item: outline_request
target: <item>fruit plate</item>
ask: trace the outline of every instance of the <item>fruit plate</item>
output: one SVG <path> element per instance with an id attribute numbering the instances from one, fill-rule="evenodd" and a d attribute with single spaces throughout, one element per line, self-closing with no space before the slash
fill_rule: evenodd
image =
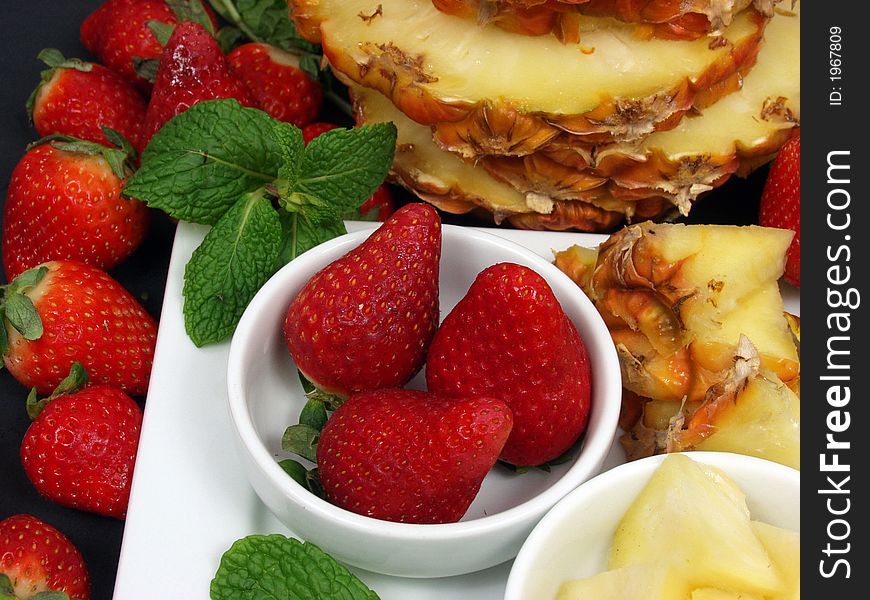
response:
<path id="1" fill-rule="evenodd" d="M 210 583 L 223 553 L 238 539 L 254 533 L 278 533 L 294 535 L 266 509 L 248 483 L 235 449 L 227 405 L 226 376 L 229 342 L 197 349 L 185 334 L 182 313 L 182 284 L 185 264 L 207 231 L 207 227 L 180 222 L 176 235 L 168 276 L 156 351 L 113 598 L 120 600 L 143 600 L 152 598 L 155 579 L 170 587 L 173 597 L 208 600 Z M 440 579 L 406 579 L 353 570 L 384 600 L 437 600 L 461 597 L 470 600 L 497 600 L 503 598 L 510 562 L 477 573 Z M 596 247 L 606 236 L 592 234 L 486 229 L 552 259 L 552 250 L 561 250 L 573 244 Z M 785 287 L 783 291 L 787 309 L 799 314 L 799 294 L 794 288 Z M 616 442 L 605 463 L 604 470 L 624 462 L 624 455 Z M 351 231 L 375 225 L 363 223 L 347 223 Z"/>

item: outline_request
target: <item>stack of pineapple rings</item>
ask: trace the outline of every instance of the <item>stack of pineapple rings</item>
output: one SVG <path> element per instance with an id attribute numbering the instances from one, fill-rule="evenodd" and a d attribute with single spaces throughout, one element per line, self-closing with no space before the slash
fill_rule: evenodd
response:
<path id="1" fill-rule="evenodd" d="M 613 230 L 621 223 L 688 213 L 698 196 L 724 183 L 732 174 L 745 174 L 771 159 L 800 123 L 799 4 L 774 0 L 700 0 L 677 3 L 667 0 L 633 3 L 593 0 L 290 0 L 291 13 L 302 36 L 321 45 L 334 73 L 350 86 L 359 122 L 393 121 L 400 130 L 393 179 L 448 213 L 488 212 L 495 221 L 533 229 Z"/>

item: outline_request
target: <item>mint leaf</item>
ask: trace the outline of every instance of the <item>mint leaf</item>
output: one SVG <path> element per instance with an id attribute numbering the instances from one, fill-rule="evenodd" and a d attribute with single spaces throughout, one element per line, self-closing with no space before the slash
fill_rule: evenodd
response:
<path id="1" fill-rule="evenodd" d="M 163 210 L 175 218 L 198 223 L 213 224 L 245 193 L 253 191 L 273 181 L 282 163 L 281 154 L 274 132 L 274 120 L 262 111 L 241 106 L 235 99 L 201 101 L 172 119 L 156 133 L 143 153 L 141 165 L 125 186 L 123 195 L 140 199 L 152 207 Z"/>
<path id="2" fill-rule="evenodd" d="M 202 243 L 194 252 L 186 267 L 183 287 L 185 328 L 192 341 L 198 346 L 219 341 L 232 334 L 244 310 L 257 291 L 274 272 L 281 245 L 281 226 L 276 212 L 262 190 L 244 196 L 226 213 L 208 233 Z"/>
<path id="3" fill-rule="evenodd" d="M 303 215 L 281 211 L 280 217 L 283 233 L 282 247 L 278 259 L 278 267 L 283 266 L 304 252 L 331 239 L 347 233 L 346 227 L 341 219 L 323 221 L 318 224 L 314 224 Z"/>
<path id="4" fill-rule="evenodd" d="M 270 535 L 251 535 L 235 542 L 223 556 L 210 588 L 210 600 L 379 600 L 379 596 L 333 558 L 312 544 L 276 534 Z"/>
<path id="5" fill-rule="evenodd" d="M 275 184 L 279 196 L 287 196 L 296 184 L 300 166 L 300 159 L 304 152 L 305 145 L 301 130 L 293 125 L 276 121 L 274 131 L 283 162 L 278 171 L 278 180 Z"/>
<path id="6" fill-rule="evenodd" d="M 299 177 L 293 191 L 327 199 L 342 212 L 358 208 L 364 201 L 370 197 L 385 178 L 394 158 L 397 129 L 392 123 L 378 123 L 350 129 L 332 129 L 312 140 L 305 149 L 299 169 Z"/>

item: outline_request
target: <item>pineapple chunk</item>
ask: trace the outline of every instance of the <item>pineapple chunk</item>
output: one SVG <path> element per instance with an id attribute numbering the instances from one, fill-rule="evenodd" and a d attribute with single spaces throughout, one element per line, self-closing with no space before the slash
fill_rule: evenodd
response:
<path id="1" fill-rule="evenodd" d="M 290 0 L 290 11 L 302 36 L 321 44 L 332 68 L 358 83 L 381 91 L 414 121 L 433 126 L 439 145 L 468 157 L 490 154 L 526 155 L 560 136 L 589 136 L 592 141 L 637 140 L 656 130 L 675 126 L 682 115 L 702 102 L 706 105 L 732 89 L 720 85 L 754 63 L 768 18 L 754 9 L 743 10 L 724 31 L 719 43 L 712 44 L 706 39 L 678 41 L 636 37 L 635 26 L 604 18 L 587 18 L 581 44 L 563 44 L 554 38 L 519 36 L 492 26 L 479 27 L 476 23 L 442 14 L 427 0 Z"/>
<path id="2" fill-rule="evenodd" d="M 776 567 L 782 575 L 786 583 L 786 592 L 774 596 L 769 600 L 800 600 L 800 533 L 780 528 L 758 521 L 753 521 L 751 525 L 756 535 L 763 545 Z"/>
<path id="3" fill-rule="evenodd" d="M 597 261 L 584 289 L 606 321 L 619 353 L 624 387 L 638 395 L 658 400 L 695 401 L 704 400 L 708 389 L 728 376 L 740 337 L 745 335 L 757 348 L 763 368 L 771 371 L 786 384 L 799 376 L 799 360 L 792 333 L 783 315 L 783 303 L 777 287 L 792 234 L 787 231 L 763 227 L 701 226 L 645 223 L 624 228 L 600 245 Z M 556 264 L 568 274 L 584 271 L 583 267 L 572 269 L 570 254 L 561 253 Z"/>
<path id="4" fill-rule="evenodd" d="M 711 587 L 740 590 L 762 595 L 780 594 L 785 590 L 785 584 L 753 531 L 744 495 L 725 475 L 703 466 L 684 455 L 675 454 L 665 459 L 627 511 L 616 530 L 610 553 L 609 569 L 617 569 L 630 565 L 665 560 L 684 574 L 692 588 Z"/>
<path id="5" fill-rule="evenodd" d="M 588 578 L 564 582 L 557 593 L 556 600 L 624 600 L 629 599 L 660 600 L 688 600 L 690 589 L 686 580 L 673 568 L 667 564 L 659 563 L 645 563 L 643 564 L 629 565 L 621 568 L 604 572 Z"/>
<path id="6" fill-rule="evenodd" d="M 693 591 L 691 596 L 691 600 L 765 600 L 760 596 L 742 592 L 738 592 L 713 588 L 700 588 Z"/>

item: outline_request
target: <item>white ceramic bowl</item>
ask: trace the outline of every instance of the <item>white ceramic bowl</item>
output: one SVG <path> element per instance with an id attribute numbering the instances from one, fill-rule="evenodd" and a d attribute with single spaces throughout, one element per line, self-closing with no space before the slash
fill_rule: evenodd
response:
<path id="1" fill-rule="evenodd" d="M 554 600 L 561 582 L 591 576 L 606 570 L 607 556 L 616 528 L 627 510 L 665 456 L 659 455 L 620 465 L 587 481 L 563 499 L 539 522 L 522 547 L 511 569 L 504 600 Z M 752 518 L 783 528 L 800 531 L 800 475 L 798 471 L 774 462 L 738 454 L 719 452 L 689 452 L 688 456 L 697 461 L 719 468 L 732 478 L 745 494 Z"/>
<path id="2" fill-rule="evenodd" d="M 345 563 L 376 572 L 398 576 L 421 577 L 449 576 L 481 570 L 513 558 L 538 520 L 558 501 L 578 485 L 598 473 L 614 439 L 620 405 L 621 387 L 618 360 L 609 333 L 593 305 L 569 278 L 547 261 L 517 244 L 474 229 L 444 225 L 440 277 L 440 306 L 442 317 L 462 298 L 479 272 L 496 262 L 511 261 L 533 268 L 546 279 L 583 338 L 590 354 L 593 377 L 593 405 L 582 449 L 570 463 L 557 466 L 549 473 L 534 469 L 519 477 L 498 466 L 489 473 L 468 512 L 460 523 L 427 525 L 386 522 L 355 514 L 322 501 L 291 479 L 276 462 L 290 456 L 281 450 L 282 434 L 288 425 L 296 423 L 305 401 L 293 364 L 283 340 L 282 325 L 289 304 L 313 274 L 352 249 L 370 234 L 371 228 L 331 240 L 291 261 L 263 286 L 245 312 L 232 339 L 228 367 L 229 406 L 245 472 L 261 500 L 294 534 L 314 543 Z M 423 388 L 425 380 L 421 373 L 409 386 Z"/>

